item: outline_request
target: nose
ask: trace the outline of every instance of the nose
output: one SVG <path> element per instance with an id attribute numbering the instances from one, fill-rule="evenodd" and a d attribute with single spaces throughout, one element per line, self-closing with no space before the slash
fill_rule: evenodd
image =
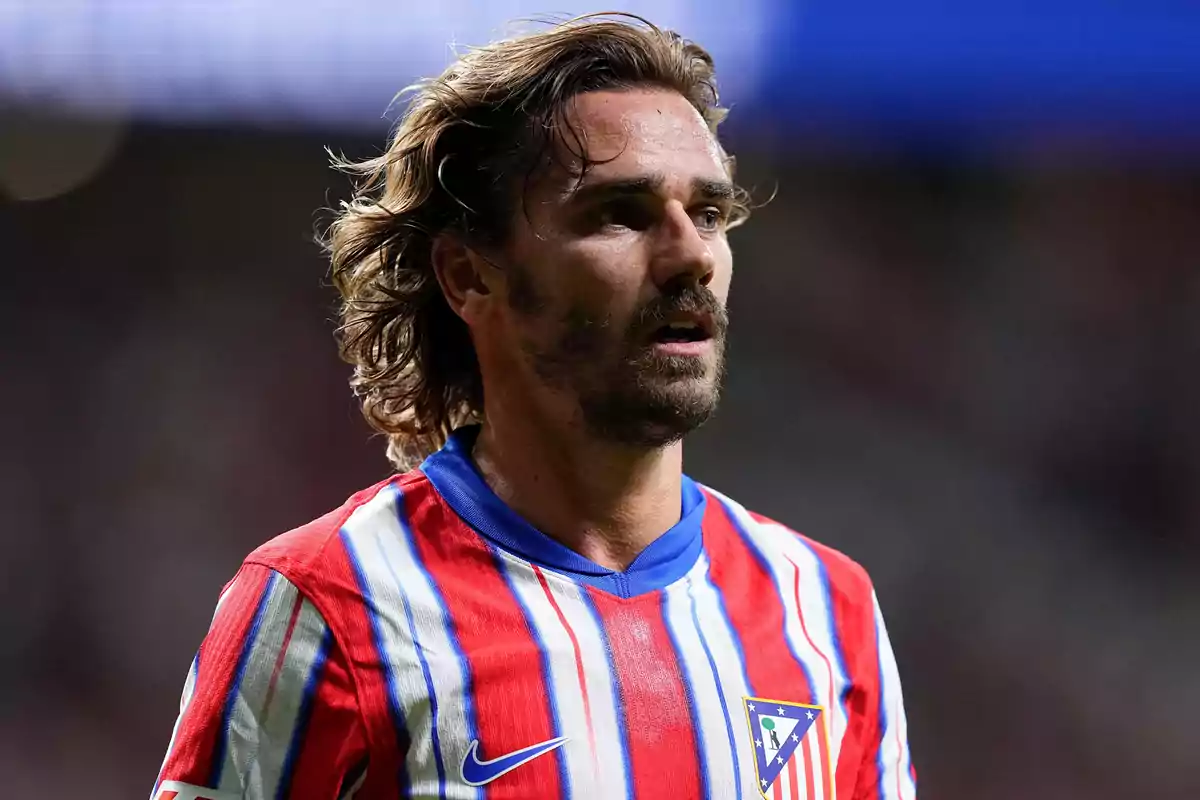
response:
<path id="1" fill-rule="evenodd" d="M 656 237 L 651 264 L 654 282 L 660 289 L 681 282 L 692 284 L 706 285 L 712 280 L 715 268 L 715 260 L 709 245 L 682 204 L 677 201 L 673 201 L 668 204 Z"/>

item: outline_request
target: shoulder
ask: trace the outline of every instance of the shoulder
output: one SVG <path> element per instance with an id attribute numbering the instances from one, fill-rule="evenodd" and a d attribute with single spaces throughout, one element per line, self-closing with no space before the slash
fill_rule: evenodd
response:
<path id="1" fill-rule="evenodd" d="M 343 532 L 351 527 L 358 530 L 377 528 L 396 518 L 397 489 L 425 479 L 422 473 L 415 471 L 394 475 L 349 497 L 341 506 L 303 525 L 274 537 L 257 548 L 246 557 L 244 564 L 264 567 L 279 573 L 307 594 L 319 594 L 323 586 L 352 570 L 352 556 L 347 551 Z"/>
<path id="2" fill-rule="evenodd" d="M 710 502 L 716 501 L 742 535 L 751 539 L 765 558 L 782 560 L 805 572 L 816 572 L 833 600 L 853 605 L 869 608 L 873 605 L 874 588 L 867 570 L 854 559 L 842 552 L 769 517 L 748 509 L 736 501 L 705 485 Z"/>

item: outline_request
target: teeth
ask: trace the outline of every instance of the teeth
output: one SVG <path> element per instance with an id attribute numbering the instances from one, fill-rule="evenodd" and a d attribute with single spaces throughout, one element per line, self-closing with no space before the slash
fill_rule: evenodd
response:
<path id="1" fill-rule="evenodd" d="M 697 327 L 694 323 L 684 322 L 673 322 L 668 325 L 668 328 L 672 330 L 691 330 Z"/>

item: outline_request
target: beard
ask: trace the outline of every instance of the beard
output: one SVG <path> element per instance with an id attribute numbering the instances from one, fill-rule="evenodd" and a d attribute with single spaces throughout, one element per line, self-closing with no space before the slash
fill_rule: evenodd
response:
<path id="1" fill-rule="evenodd" d="M 594 437 L 616 444 L 656 449 L 672 444 L 703 425 L 716 413 L 724 374 L 724 348 L 728 320 L 725 308 L 707 287 L 682 285 L 644 305 L 624 330 L 617 330 L 610 316 L 597 314 L 579 306 L 571 307 L 557 322 L 549 344 L 539 345 L 526 341 L 524 348 L 537 374 L 548 386 L 576 397 L 584 426 Z M 651 334 L 675 312 L 702 312 L 712 317 L 712 358 L 663 354 L 655 349 Z M 510 294 L 512 309 L 532 320 L 547 317 L 546 304 L 529 282 L 517 277 Z"/>

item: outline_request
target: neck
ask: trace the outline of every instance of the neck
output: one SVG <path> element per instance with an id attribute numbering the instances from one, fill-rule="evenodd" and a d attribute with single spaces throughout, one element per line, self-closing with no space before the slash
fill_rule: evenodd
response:
<path id="1" fill-rule="evenodd" d="M 474 459 L 485 480 L 500 498 L 535 527 L 601 566 L 623 571 L 643 549 L 678 522 L 681 504 L 682 447 L 679 443 L 663 448 L 634 448 L 599 442 L 574 425 L 556 425 L 539 415 L 530 414 L 527 406 L 509 413 L 490 407 L 474 449 Z"/>

